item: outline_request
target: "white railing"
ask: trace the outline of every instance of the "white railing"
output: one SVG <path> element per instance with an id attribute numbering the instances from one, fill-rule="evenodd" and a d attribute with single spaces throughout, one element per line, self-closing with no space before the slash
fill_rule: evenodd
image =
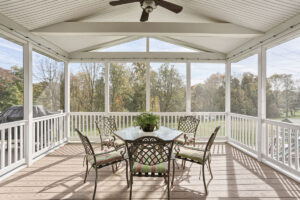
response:
<path id="1" fill-rule="evenodd" d="M 33 119 L 33 143 L 33 158 L 35 158 L 44 153 L 50 150 L 67 141 L 67 135 L 65 130 L 64 132 L 65 126 L 65 118 L 66 114 L 65 113 L 61 113 L 61 114 L 50 115 Z"/>
<path id="2" fill-rule="evenodd" d="M 231 113 L 230 115 L 231 119 L 231 130 L 229 136 L 229 142 L 232 142 L 253 153 L 257 153 L 257 139 L 258 131 L 258 119 L 259 118 L 250 116 L 244 115 Z"/>
<path id="3" fill-rule="evenodd" d="M 265 134 L 266 132 L 265 143 L 265 153 L 264 158 L 268 161 L 300 177 L 300 169 L 299 165 L 300 159 L 299 155 L 300 147 L 300 125 L 295 125 L 288 123 L 281 122 L 270 120 L 265 120 L 266 127 Z"/>
<path id="4" fill-rule="evenodd" d="M 137 112 L 124 112 L 100 113 L 95 113 L 80 112 L 76 113 L 70 113 L 70 139 L 74 141 L 78 141 L 78 138 L 74 128 L 81 130 L 85 134 L 89 136 L 93 140 L 98 140 L 99 136 L 96 128 L 95 121 L 99 120 L 101 116 L 110 116 L 114 117 L 117 125 L 118 129 L 122 129 L 133 125 L 134 120 L 137 115 L 142 114 Z M 200 121 L 196 137 L 197 141 L 208 137 L 213 131 L 216 126 L 221 126 L 220 132 L 218 133 L 218 137 L 225 137 L 225 113 L 221 112 L 203 113 L 205 112 L 194 113 L 173 113 L 153 113 L 160 116 L 160 126 L 164 126 L 176 129 L 177 128 L 179 119 L 181 116 L 192 115 L 199 119 Z"/>
<path id="5" fill-rule="evenodd" d="M 1 157 L 0 164 L 0 177 L 4 174 L 24 164 L 25 164 L 24 141 L 24 129 L 26 122 L 27 121 L 15 121 L 17 122 L 13 122 L 2 124 L 0 124 L 0 138 L 1 142 L 0 151 L 1 149 L 0 156 Z"/>

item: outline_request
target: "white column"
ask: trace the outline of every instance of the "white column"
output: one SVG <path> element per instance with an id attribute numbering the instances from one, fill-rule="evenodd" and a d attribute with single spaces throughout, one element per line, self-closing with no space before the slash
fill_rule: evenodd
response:
<path id="1" fill-rule="evenodd" d="M 151 101 L 150 92 L 151 92 L 150 89 L 151 91 L 150 84 L 151 84 L 150 81 L 150 62 L 147 62 L 146 80 L 146 112 L 150 112 L 150 103 L 151 105 L 150 99 Z"/>
<path id="2" fill-rule="evenodd" d="M 24 118 L 27 122 L 25 129 L 25 159 L 28 166 L 32 165 L 32 157 L 34 144 L 33 142 L 33 138 L 32 134 L 34 133 L 33 127 L 32 129 L 33 123 L 33 97 L 32 76 L 32 45 L 28 42 L 24 47 L 23 53 L 24 75 Z"/>
<path id="3" fill-rule="evenodd" d="M 186 64 L 186 112 L 189 113 L 191 112 L 191 64 L 192 63 L 188 62 Z"/>
<path id="4" fill-rule="evenodd" d="M 258 156 L 258 160 L 261 161 L 262 160 L 262 156 L 264 153 L 265 145 L 265 141 L 266 131 L 264 121 L 266 118 L 266 49 L 262 47 L 259 49 L 258 60 L 258 134 L 256 143 L 257 145 Z"/>
<path id="5" fill-rule="evenodd" d="M 108 113 L 110 112 L 110 108 L 109 95 L 109 73 L 110 63 L 106 62 L 105 65 L 105 112 Z"/>
<path id="6" fill-rule="evenodd" d="M 226 136 L 227 141 L 230 136 L 231 132 L 231 115 L 230 117 L 231 109 L 231 64 L 228 60 L 226 63 L 226 67 L 225 71 L 226 75 L 225 79 L 226 83 L 225 100 L 225 106 L 226 124 L 225 123 L 226 130 L 225 132 Z"/>
<path id="7" fill-rule="evenodd" d="M 65 102 L 64 101 L 65 107 L 65 111 L 66 115 L 65 120 L 65 129 L 67 137 L 67 141 L 69 142 L 70 136 L 70 69 L 69 64 L 68 62 L 64 62 L 64 69 L 65 83 L 64 88 L 65 86 L 65 98 L 64 96 Z"/>
<path id="8" fill-rule="evenodd" d="M 146 52 L 150 52 L 150 41 L 149 37 L 146 37 Z"/>

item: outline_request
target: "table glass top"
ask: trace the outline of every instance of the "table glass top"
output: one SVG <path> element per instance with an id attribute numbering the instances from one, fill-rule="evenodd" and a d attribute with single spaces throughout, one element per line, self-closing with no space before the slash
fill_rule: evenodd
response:
<path id="1" fill-rule="evenodd" d="M 171 141 L 179 137 L 182 133 L 182 131 L 180 131 L 176 130 L 161 126 L 159 129 L 153 132 L 144 132 L 139 128 L 141 127 L 131 127 L 116 131 L 115 134 L 116 136 L 125 141 L 133 141 L 141 137 L 148 136 L 152 136 L 157 137 L 163 140 L 167 141 Z"/>

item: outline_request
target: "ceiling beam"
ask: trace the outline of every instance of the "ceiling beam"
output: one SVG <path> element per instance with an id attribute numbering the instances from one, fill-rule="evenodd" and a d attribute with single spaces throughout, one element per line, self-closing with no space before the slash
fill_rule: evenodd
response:
<path id="1" fill-rule="evenodd" d="M 264 33 L 261 32 L 230 23 L 177 23 L 149 22 L 145 23 L 135 22 L 63 22 L 57 24 L 32 30 L 33 33 L 45 36 L 48 35 L 88 35 L 131 36 L 200 36 L 211 36 L 228 37 L 249 38 L 259 36 Z"/>
<path id="2" fill-rule="evenodd" d="M 69 59 L 73 62 L 83 62 L 96 60 L 101 61 L 126 61 L 130 62 L 137 61 L 141 61 L 164 62 L 178 62 L 193 61 L 197 62 L 202 61 L 209 61 L 224 62 L 226 55 L 219 53 L 213 53 L 201 52 L 193 53 L 187 52 L 189 53 L 181 52 L 172 53 L 166 52 L 77 52 L 69 54 Z"/>

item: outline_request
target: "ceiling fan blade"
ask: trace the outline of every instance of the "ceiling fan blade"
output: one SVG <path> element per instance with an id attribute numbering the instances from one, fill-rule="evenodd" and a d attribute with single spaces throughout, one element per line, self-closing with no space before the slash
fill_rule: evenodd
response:
<path id="1" fill-rule="evenodd" d="M 139 0 L 120 0 L 116 1 L 112 1 L 108 3 L 112 6 L 114 6 L 121 5 L 130 3 L 139 2 L 141 1 Z"/>
<path id="2" fill-rule="evenodd" d="M 143 10 L 140 20 L 142 22 L 148 21 L 149 16 L 149 12 L 148 14 L 145 10 Z"/>
<path id="3" fill-rule="evenodd" d="M 173 3 L 162 0 L 160 0 L 156 2 L 157 4 L 158 5 L 163 7 L 173 12 L 178 13 L 182 11 L 183 7 L 178 5 L 174 4 Z"/>

